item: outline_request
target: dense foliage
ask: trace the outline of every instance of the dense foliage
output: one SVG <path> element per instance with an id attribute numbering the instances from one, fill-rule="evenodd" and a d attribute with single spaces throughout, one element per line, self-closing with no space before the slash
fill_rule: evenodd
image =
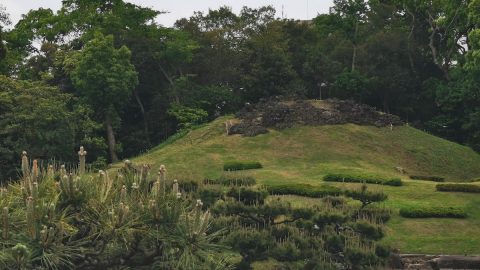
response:
<path id="1" fill-rule="evenodd" d="M 2 222 L 0 244 L 0 268 L 5 269 L 202 269 L 227 269 L 230 264 L 224 252 L 227 248 L 218 243 L 223 230 L 211 231 L 211 213 L 202 210 L 203 203 L 199 200 L 195 201 L 188 193 L 180 193 L 179 184 L 168 179 L 165 167 L 161 166 L 158 173 L 151 176 L 149 166 L 136 167 L 128 161 L 114 176 L 109 172 L 100 171 L 96 176 L 82 174 L 85 163 L 81 161 L 79 170 L 68 171 L 65 165 L 57 166 L 51 163 L 47 166 L 40 166 L 37 160 L 30 162 L 25 152 L 22 158 L 22 179 L 0 189 L 0 206 L 2 210 Z"/>
<path id="2" fill-rule="evenodd" d="M 25 84 L 19 80 L 33 81 L 59 94 L 45 96 L 45 102 L 54 104 L 60 95 L 76 101 L 55 108 L 65 121 L 78 111 L 84 121 L 70 121 L 63 129 L 74 130 L 77 136 L 63 136 L 66 141 L 72 140 L 76 145 L 87 144 L 95 156 L 97 166 L 123 157 L 136 155 L 163 141 L 180 129 L 186 129 L 222 114 L 234 112 L 247 103 L 274 95 L 299 95 L 308 98 L 329 98 L 352 99 L 398 115 L 407 121 L 440 136 L 480 149 L 480 97 L 478 85 L 480 43 L 478 1 L 418 1 L 336 0 L 329 14 L 321 14 L 312 20 L 304 22 L 276 18 L 273 7 L 244 8 L 237 14 L 227 7 L 195 13 L 189 18 L 181 18 L 172 29 L 156 24 L 155 18 L 163 13 L 120 0 L 98 1 L 64 0 L 59 11 L 44 9 L 31 10 L 15 25 L 10 24 L 8 11 L 0 7 L 0 73 L 16 81 L 4 85 Z M 70 163 L 74 157 L 62 153 L 70 153 L 73 143 L 62 141 L 55 150 L 58 157 Z M 12 165 L 12 155 L 19 155 L 15 142 L 8 142 L 1 150 L 9 155 L 2 163 Z M 52 131 L 45 128 L 51 118 L 38 116 L 36 131 Z M 10 117 L 10 124 L 27 131 L 29 122 Z M 43 148 L 43 140 L 29 140 L 30 149 Z M 30 106 L 22 101 L 16 104 L 20 111 L 28 111 Z M 15 176 L 15 172 L 2 170 L 2 180 Z M 39 158 L 47 154 L 35 151 L 31 154 Z"/>
<path id="3" fill-rule="evenodd" d="M 469 184 L 437 184 L 435 188 L 439 191 L 450 192 L 463 192 L 476 193 L 480 193 L 480 187 L 479 185 Z"/>
<path id="4" fill-rule="evenodd" d="M 394 186 L 402 186 L 402 181 L 398 178 L 386 178 L 378 176 L 371 175 L 357 174 L 328 174 L 324 176 L 323 180 L 329 182 L 344 182 L 361 183 L 376 184 Z"/>
<path id="5" fill-rule="evenodd" d="M 408 218 L 466 218 L 467 214 L 464 209 L 456 207 L 441 207 L 443 206 L 427 207 L 415 206 L 413 207 L 400 209 L 400 216 Z"/>
<path id="6" fill-rule="evenodd" d="M 230 162 L 225 162 L 223 167 L 224 171 L 234 171 L 243 170 L 258 169 L 262 168 L 262 167 L 261 163 L 254 161 L 228 161 Z"/>

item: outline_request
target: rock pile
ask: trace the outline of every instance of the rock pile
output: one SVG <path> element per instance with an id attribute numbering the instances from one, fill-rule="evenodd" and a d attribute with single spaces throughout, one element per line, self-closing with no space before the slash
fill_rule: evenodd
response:
<path id="1" fill-rule="evenodd" d="M 284 99 L 276 97 L 267 100 L 265 99 L 254 105 L 248 104 L 236 115 L 241 121 L 230 128 L 229 134 L 241 134 L 244 136 L 254 136 L 268 132 L 268 128 L 281 129 L 291 127 L 296 124 L 307 125 L 327 125 L 351 123 L 361 125 L 371 125 L 379 127 L 383 127 L 393 125 L 402 125 L 403 123 L 398 116 L 383 113 L 370 106 L 356 103 L 350 100 L 342 100 L 332 99 L 320 101 L 321 100 L 304 100 Z"/>

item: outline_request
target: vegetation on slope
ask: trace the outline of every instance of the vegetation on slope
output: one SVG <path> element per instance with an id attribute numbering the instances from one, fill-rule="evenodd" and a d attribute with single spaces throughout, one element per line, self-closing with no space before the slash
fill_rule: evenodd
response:
<path id="1" fill-rule="evenodd" d="M 480 223 L 480 211 L 474 207 L 478 200 L 471 194 L 441 194 L 435 190 L 435 182 L 408 179 L 408 175 L 434 175 L 445 178 L 449 182 L 471 181 L 480 175 L 480 156 L 469 148 L 444 140 L 408 126 L 394 127 L 394 129 L 351 125 L 353 124 L 314 127 L 300 126 L 250 138 L 224 135 L 223 123 L 227 118 L 220 118 L 210 124 L 193 131 L 169 145 L 157 149 L 134 159 L 136 162 L 155 164 L 163 162 L 171 164 L 179 178 L 201 179 L 205 177 L 216 178 L 220 176 L 224 162 L 242 160 L 248 161 L 254 158 L 263 165 L 263 169 L 250 171 L 250 175 L 255 177 L 259 184 L 275 185 L 300 183 L 320 186 L 324 184 L 323 177 L 331 173 L 353 173 L 402 178 L 403 186 L 397 187 L 370 185 L 368 189 L 382 191 L 388 195 L 385 205 L 392 208 L 394 215 L 391 222 L 387 223 L 386 237 L 383 241 L 399 248 L 401 252 L 452 253 L 479 253 L 480 238 L 476 236 L 475 229 Z M 467 219 L 459 221 L 447 219 L 424 219 L 419 221 L 398 216 L 398 209 L 415 205 L 424 206 L 444 205 L 465 208 L 468 215 Z M 358 188 L 362 184 L 350 183 L 324 183 L 343 188 Z M 444 230 L 445 225 L 457 227 L 457 231 Z M 403 175 L 394 168 L 400 166 L 406 171 Z M 415 237 L 406 236 L 407 232 Z"/>

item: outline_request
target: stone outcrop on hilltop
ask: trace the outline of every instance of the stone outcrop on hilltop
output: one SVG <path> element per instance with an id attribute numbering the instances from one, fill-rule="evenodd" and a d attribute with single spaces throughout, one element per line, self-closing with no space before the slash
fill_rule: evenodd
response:
<path id="1" fill-rule="evenodd" d="M 330 125 L 351 123 L 361 125 L 369 125 L 379 127 L 402 125 L 402 120 L 397 116 L 380 112 L 374 108 L 364 104 L 359 104 L 349 100 L 339 100 L 335 99 L 321 100 L 306 100 L 284 99 L 276 97 L 277 98 L 265 99 L 256 104 L 248 104 L 240 111 L 236 115 L 241 121 L 229 127 L 228 134 L 241 134 L 244 136 L 254 136 L 268 132 L 268 128 L 281 129 L 287 128 L 297 124 L 314 126 L 321 125 Z"/>

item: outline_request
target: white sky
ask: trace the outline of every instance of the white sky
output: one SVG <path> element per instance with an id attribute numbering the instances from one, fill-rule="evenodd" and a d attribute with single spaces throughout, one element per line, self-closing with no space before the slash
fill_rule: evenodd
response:
<path id="1" fill-rule="evenodd" d="M 126 0 L 135 4 L 169 12 L 168 14 L 159 15 L 157 22 L 165 26 L 172 26 L 176 20 L 185 17 L 190 17 L 194 11 L 208 11 L 208 9 L 215 9 L 224 5 L 232 7 L 233 11 L 238 12 L 244 6 L 255 8 L 267 5 L 271 5 L 275 7 L 277 11 L 277 17 L 282 17 L 282 5 L 284 12 L 284 18 L 301 19 L 311 19 L 320 13 L 328 13 L 329 7 L 333 5 L 333 0 L 177 0 L 173 1 L 151 0 Z M 40 7 L 49 8 L 55 11 L 59 9 L 61 5 L 61 0 L 0 0 L 0 5 L 4 6 L 9 14 L 13 25 L 21 18 L 21 15 L 26 13 L 31 9 L 36 9 Z"/>

